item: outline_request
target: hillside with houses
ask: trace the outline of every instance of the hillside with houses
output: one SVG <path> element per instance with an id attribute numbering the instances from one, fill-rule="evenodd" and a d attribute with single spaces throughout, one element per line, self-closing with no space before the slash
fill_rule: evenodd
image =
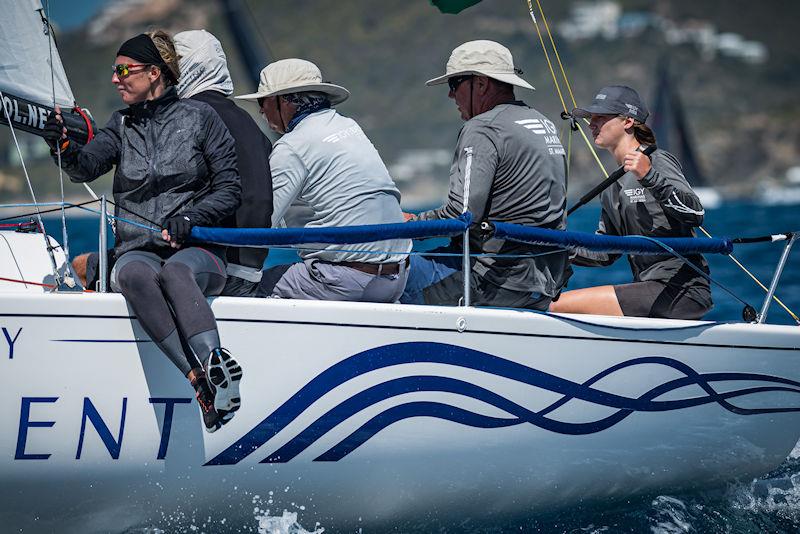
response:
<path id="1" fill-rule="evenodd" d="M 674 87 L 682 98 L 701 164 L 710 183 L 727 196 L 751 196 L 768 184 L 777 183 L 800 159 L 800 102 L 796 96 L 800 75 L 800 50 L 791 42 L 789 24 L 800 15 L 800 4 L 772 0 L 756 3 L 741 1 L 607 0 L 541 2 L 571 86 L 560 83 L 567 107 L 571 107 L 569 89 L 579 103 L 588 101 L 599 86 L 618 82 L 636 87 L 648 101 L 654 97 L 658 61 L 668 58 Z M 486 0 L 458 15 L 442 15 L 425 0 L 347 0 L 276 0 L 266 3 L 248 0 L 245 4 L 266 63 L 269 58 L 304 57 L 319 63 L 326 78 L 349 87 L 353 97 L 339 108 L 357 119 L 380 151 L 409 202 L 435 202 L 445 191 L 450 155 L 461 122 L 444 89 L 425 87 L 425 80 L 441 73 L 452 47 L 474 38 L 494 39 L 507 45 L 537 92 L 517 95 L 565 127 L 559 118 L 562 107 L 525 0 Z M 222 3 L 215 0 L 123 0 L 111 3 L 81 29 L 58 35 L 59 48 L 77 99 L 101 125 L 119 104 L 108 73 L 117 45 L 128 36 L 155 26 L 173 31 L 205 27 L 220 37 L 228 52 L 238 94 L 255 88 L 244 67 L 222 12 Z M 5 127 L 0 132 L 0 196 L 5 200 L 26 198 L 16 151 Z M 22 136 L 22 147 L 38 191 L 58 191 L 57 172 L 42 141 Z M 580 193 L 599 173 L 579 135 L 570 142 L 565 128 L 562 141 L 571 147 L 571 191 Z M 82 188 L 69 184 L 68 194 L 82 196 Z M 99 189 L 111 189 L 108 176 L 99 183 Z M 545 32 L 545 20 L 536 12 L 540 30 Z"/>

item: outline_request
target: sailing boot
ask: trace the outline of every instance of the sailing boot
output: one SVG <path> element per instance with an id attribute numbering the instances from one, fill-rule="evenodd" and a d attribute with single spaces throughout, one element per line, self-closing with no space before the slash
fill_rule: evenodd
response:
<path id="1" fill-rule="evenodd" d="M 213 389 L 204 371 L 195 372 L 193 379 L 190 380 L 191 384 L 195 390 L 196 397 L 203 419 L 206 431 L 212 433 L 219 429 L 226 422 L 215 408 Z"/>
<path id="2" fill-rule="evenodd" d="M 242 370 L 238 363 L 225 348 L 215 348 L 211 352 L 205 366 L 206 375 L 213 391 L 214 407 L 222 419 L 223 423 L 227 422 L 235 415 L 235 411 L 239 409 L 241 404 L 239 389 L 241 379 L 243 375 Z"/>

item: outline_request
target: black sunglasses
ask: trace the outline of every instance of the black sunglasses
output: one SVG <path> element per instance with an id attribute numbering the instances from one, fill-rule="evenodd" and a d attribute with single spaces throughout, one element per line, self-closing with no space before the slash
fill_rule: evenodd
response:
<path id="1" fill-rule="evenodd" d="M 462 82 L 473 77 L 472 75 L 463 75 L 465 76 L 450 77 L 447 81 L 450 91 L 455 92 L 459 86 Z"/>

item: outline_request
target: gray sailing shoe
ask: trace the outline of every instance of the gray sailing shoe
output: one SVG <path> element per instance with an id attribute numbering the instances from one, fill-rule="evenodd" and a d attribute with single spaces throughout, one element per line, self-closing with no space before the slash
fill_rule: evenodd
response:
<path id="1" fill-rule="evenodd" d="M 243 375 L 242 370 L 238 363 L 225 348 L 215 348 L 211 352 L 205 366 L 208 379 L 214 391 L 214 406 L 217 411 L 226 422 L 234 416 L 241 404 L 239 389 L 240 382 Z"/>

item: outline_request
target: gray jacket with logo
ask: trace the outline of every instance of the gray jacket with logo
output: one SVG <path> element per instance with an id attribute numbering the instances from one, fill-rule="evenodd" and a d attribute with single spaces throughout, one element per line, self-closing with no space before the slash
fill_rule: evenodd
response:
<path id="1" fill-rule="evenodd" d="M 650 156 L 652 169 L 639 181 L 631 171 L 626 174 L 601 194 L 602 211 L 597 233 L 620 236 L 631 235 L 641 235 L 653 237 L 695 237 L 694 228 L 703 224 L 704 210 L 698 198 L 684 176 L 679 161 L 669 152 L 659 149 Z M 688 295 L 706 305 L 711 304 L 709 283 L 705 278 L 696 273 L 688 279 L 677 279 L 676 274 L 685 263 L 671 254 L 642 256 L 627 255 L 635 281 L 658 281 L 668 284 L 677 284 L 690 290 Z M 616 261 L 621 255 L 582 251 L 571 260 L 574 265 L 587 266 L 606 266 Z M 705 272 L 709 272 L 707 263 L 701 254 L 686 256 L 690 261 Z"/>
<path id="2" fill-rule="evenodd" d="M 62 166 L 73 182 L 90 182 L 115 167 L 113 190 L 116 215 L 143 225 L 161 228 L 165 219 L 176 214 L 184 214 L 197 226 L 218 226 L 223 219 L 235 212 L 240 203 L 241 191 L 234 141 L 221 119 L 208 104 L 193 100 L 179 100 L 172 86 L 160 98 L 133 105 L 113 114 L 105 128 L 99 130 L 93 140 L 81 148 L 69 147 L 62 155 Z M 174 251 L 159 233 L 119 220 L 116 227 L 115 257 L 131 250 L 148 250 L 167 255 Z"/>
<path id="3" fill-rule="evenodd" d="M 420 220 L 452 218 L 461 214 L 464 203 L 466 169 L 469 161 L 470 170 L 467 188 L 467 205 L 476 224 L 488 220 L 555 229 L 564 229 L 566 225 L 566 155 L 558 136 L 556 126 L 539 112 L 519 101 L 500 105 L 467 121 L 461 129 L 450 172 L 450 187 L 446 204 L 440 208 L 418 214 Z M 504 255 L 547 254 L 534 257 L 479 257 L 473 266 L 474 272 L 496 285 L 514 291 L 537 293 L 551 297 L 558 294 L 566 280 L 565 271 L 569 260 L 566 252 L 482 236 L 478 230 L 470 233 L 471 251 Z"/>

